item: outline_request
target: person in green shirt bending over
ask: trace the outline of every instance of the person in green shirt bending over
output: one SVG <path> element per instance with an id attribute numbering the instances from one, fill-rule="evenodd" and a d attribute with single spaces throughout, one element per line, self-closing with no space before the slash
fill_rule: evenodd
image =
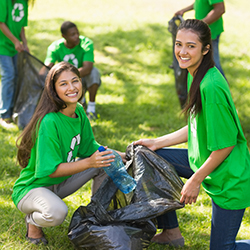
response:
<path id="1" fill-rule="evenodd" d="M 199 194 L 201 184 L 212 201 L 212 211 L 210 245 L 210 250 L 223 250 L 230 249 L 245 250 L 250 249 L 250 240 L 235 241 L 240 227 L 245 210 L 250 204 L 249 194 L 250 186 L 250 156 L 247 144 L 230 91 L 229 86 L 226 80 L 215 66 L 213 59 L 213 50 L 210 29 L 205 22 L 195 19 L 187 19 L 181 23 L 178 28 L 175 43 L 175 55 L 181 68 L 188 70 L 188 99 L 183 111 L 187 118 L 187 125 L 172 133 L 153 139 L 142 139 L 133 143 L 143 145 L 153 150 L 173 165 L 180 176 L 188 179 L 182 189 L 180 202 L 187 204 L 195 203 Z M 184 240 L 179 229 L 176 215 L 174 211 L 158 217 L 158 228 L 164 229 L 161 233 L 154 236 L 151 241 L 161 244 L 176 246 L 184 246 Z M 188 149 L 168 148 L 184 142 L 188 142 Z"/>
<path id="2" fill-rule="evenodd" d="M 54 42 L 48 47 L 47 52 L 46 58 L 44 62 L 47 66 L 51 68 L 54 64 L 58 62 L 65 61 L 70 63 L 74 65 L 79 70 L 82 81 L 84 92 L 88 89 L 89 95 L 89 100 L 86 112 L 89 119 L 92 120 L 97 118 L 95 106 L 95 102 L 97 91 L 101 83 L 100 75 L 97 68 L 93 67 L 94 61 L 94 48 L 93 41 L 85 36 L 80 35 L 77 26 L 73 23 L 69 21 L 64 21 L 61 26 L 61 30 L 62 38 Z M 82 102 L 85 109 L 86 103 L 84 96 Z"/>

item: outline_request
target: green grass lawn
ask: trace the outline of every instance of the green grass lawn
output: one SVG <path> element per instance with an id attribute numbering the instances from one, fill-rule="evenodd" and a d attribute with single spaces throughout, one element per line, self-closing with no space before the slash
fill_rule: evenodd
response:
<path id="1" fill-rule="evenodd" d="M 26 32 L 31 53 L 43 61 L 46 55 L 46 49 L 51 42 L 60 38 L 60 25 L 65 20 L 75 21 L 81 33 L 91 38 L 95 44 L 95 64 L 102 74 L 102 84 L 97 97 L 97 111 L 100 118 L 91 124 L 97 141 L 112 148 L 124 151 L 131 142 L 140 138 L 151 138 L 171 132 L 185 125 L 185 120 L 180 114 L 181 110 L 175 90 L 173 70 L 168 67 L 172 61 L 172 38 L 167 29 L 168 23 L 175 11 L 193 2 L 189 0 L 181 0 L 177 2 L 172 0 L 158 0 L 154 1 L 144 0 L 109 0 L 75 1 L 65 0 L 61 1 L 37 0 L 33 8 L 29 8 L 29 25 Z M 0 211 L 1 215 L 0 228 L 0 249 L 36 249 L 67 250 L 73 248 L 67 237 L 67 231 L 72 214 L 81 205 L 87 205 L 90 200 L 90 183 L 73 195 L 65 199 L 69 209 L 69 213 L 64 223 L 58 227 L 44 229 L 50 243 L 48 247 L 30 246 L 25 240 L 25 234 L 24 215 L 17 210 L 11 200 L 12 187 L 21 169 L 16 164 L 16 152 L 15 141 L 20 132 L 17 128 L 9 131 L 0 127 Z M 248 26 L 250 2 L 246 0 L 239 1 L 233 0 L 226 0 L 226 14 L 224 15 L 225 31 L 221 37 L 220 50 L 222 66 L 230 85 L 231 90 L 247 140 L 250 142 L 250 100 L 249 95 L 250 81 L 250 63 L 249 52 L 250 48 Z M 201 250 L 209 248 L 211 205 L 210 198 L 201 190 L 197 203 L 177 211 L 181 230 L 186 242 L 184 249 Z M 240 239 L 250 238 L 250 212 L 247 208 L 238 237 Z M 153 244 L 147 249 L 154 250 L 173 249 L 169 247 Z M 193 17 L 193 11 L 183 17 Z M 185 143 L 179 147 L 188 147 Z"/>

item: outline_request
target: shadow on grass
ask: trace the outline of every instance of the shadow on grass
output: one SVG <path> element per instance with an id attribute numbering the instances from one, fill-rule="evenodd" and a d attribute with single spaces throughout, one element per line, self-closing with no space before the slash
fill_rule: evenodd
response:
<path id="1" fill-rule="evenodd" d="M 96 34 L 90 37 L 94 42 L 95 46 L 95 50 L 101 52 L 104 57 L 109 57 L 118 64 L 116 65 L 111 65 L 108 63 L 98 63 L 96 65 L 104 77 L 113 73 L 117 79 L 123 81 L 122 92 L 127 100 L 126 108 L 133 110 L 134 101 L 141 94 L 139 86 L 134 84 L 139 82 L 138 75 L 163 73 L 171 76 L 171 88 L 168 90 L 166 85 L 166 93 L 175 93 L 173 71 L 167 67 L 172 63 L 172 38 L 170 33 L 168 32 L 167 27 L 159 24 L 147 24 L 133 30 L 125 31 L 121 29 Z M 243 67 L 245 58 L 241 55 L 237 56 L 230 54 L 221 54 L 222 65 L 230 86 L 239 115 L 247 140 L 250 141 L 250 130 L 248 125 L 250 118 L 250 113 L 246 107 L 250 107 L 250 98 L 240 98 L 245 97 L 249 92 L 250 84 L 245 82 L 244 86 L 238 86 L 237 82 L 241 79 L 249 80 L 248 71 Z M 43 61 L 46 55 L 46 51 L 49 44 L 61 37 L 59 28 L 64 19 L 51 19 L 40 21 L 30 21 L 30 26 L 34 31 L 28 33 L 32 46 L 32 53 Z M 87 25 L 80 22 L 76 22 L 81 34 L 90 36 L 81 31 L 88 29 L 94 29 L 95 25 Z M 101 87 L 99 93 L 109 93 L 108 90 L 112 92 L 112 89 L 108 89 L 108 83 L 104 82 L 105 86 Z M 150 61 L 150 54 L 157 54 L 157 59 Z M 154 85 L 153 89 L 158 87 L 161 92 L 163 87 Z M 166 106 L 174 102 L 166 101 Z M 177 107 L 180 104 L 174 100 Z M 42 42 L 39 34 L 43 35 Z M 109 51 L 107 47 L 113 48 Z M 145 84 L 143 81 L 141 84 Z"/>
<path id="2" fill-rule="evenodd" d="M 135 74 L 165 73 L 172 76 L 172 87 L 174 87 L 173 71 L 167 67 L 172 63 L 172 41 L 171 34 L 168 32 L 167 27 L 159 24 L 148 24 L 129 31 L 123 31 L 121 28 L 114 31 L 100 33 L 90 37 L 94 42 L 96 50 L 102 53 L 106 57 L 110 57 L 113 61 L 117 62 L 117 65 L 111 65 L 108 63 L 100 63 L 96 65 L 101 72 L 103 76 L 113 73 L 117 78 L 123 80 L 123 92 L 125 97 L 129 99 L 127 108 L 130 108 L 134 101 L 140 93 L 140 88 L 134 87 L 134 83 L 139 81 Z M 247 107 L 250 107 L 250 99 L 246 97 L 250 88 L 248 71 L 242 66 L 247 58 L 242 55 L 238 56 L 230 54 L 221 54 L 222 65 L 230 86 L 239 115 L 247 140 L 250 141 L 250 129 L 248 125 L 250 118 L 250 113 Z M 37 32 L 43 34 L 42 42 L 37 33 L 29 33 L 29 39 L 31 42 L 34 54 L 42 61 L 45 57 L 47 48 L 50 43 L 61 37 L 59 29 L 63 19 L 50 19 L 41 21 L 30 21 L 30 27 L 34 27 Z M 80 22 L 76 22 L 81 34 L 88 36 L 89 35 L 82 32 L 87 29 L 95 28 L 94 24 L 90 26 Z M 150 61 L 150 54 L 158 54 L 157 61 Z M 238 86 L 238 82 L 242 79 L 248 81 L 242 86 Z M 108 47 L 114 48 L 111 51 L 106 49 Z M 171 88 L 170 91 L 175 93 L 175 89 Z M 170 101 L 165 104 L 169 105 Z M 145 56 L 145 50 L 147 53 Z"/>
<path id="3" fill-rule="evenodd" d="M 209 222 L 207 218 L 207 216 L 201 214 L 197 215 L 196 212 L 190 212 L 190 209 L 182 208 L 184 209 L 178 210 L 177 209 L 177 214 L 179 222 L 180 229 L 183 236 L 185 240 L 185 245 L 180 249 L 187 250 L 192 250 L 194 249 L 205 250 L 209 249 L 209 244 L 210 234 L 207 225 Z M 176 249 L 176 248 L 169 246 L 154 243 L 150 245 L 149 250 L 169 250 Z"/>

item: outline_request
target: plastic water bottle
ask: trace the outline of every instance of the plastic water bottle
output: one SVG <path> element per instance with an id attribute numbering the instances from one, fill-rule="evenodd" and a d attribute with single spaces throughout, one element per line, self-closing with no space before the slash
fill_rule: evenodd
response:
<path id="1" fill-rule="evenodd" d="M 115 156 L 114 161 L 109 164 L 112 164 L 108 167 L 103 167 L 104 170 L 107 174 L 113 181 L 120 191 L 126 194 L 129 193 L 135 189 L 136 185 L 136 181 L 127 173 L 126 168 L 123 162 L 121 157 L 115 150 L 109 149 L 107 149 L 112 151 L 112 152 Z M 102 146 L 101 146 L 98 148 L 99 152 L 105 151 L 106 149 Z"/>

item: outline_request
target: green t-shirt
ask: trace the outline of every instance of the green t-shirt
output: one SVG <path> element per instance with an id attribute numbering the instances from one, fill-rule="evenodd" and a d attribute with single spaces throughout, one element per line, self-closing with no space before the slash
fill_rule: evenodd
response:
<path id="1" fill-rule="evenodd" d="M 15 204 L 16 205 L 30 190 L 38 187 L 49 186 L 60 183 L 71 176 L 52 178 L 48 176 L 54 172 L 59 164 L 69 162 L 75 161 L 76 157 L 86 158 L 90 156 L 98 149 L 99 145 L 95 140 L 93 134 L 89 121 L 81 105 L 78 103 L 76 110 L 77 118 L 71 118 L 59 112 L 55 113 L 49 113 L 42 119 L 35 144 L 31 151 L 31 155 L 27 167 L 22 170 L 20 176 L 15 183 L 13 190 L 12 198 Z"/>
<path id="2" fill-rule="evenodd" d="M 223 0 L 195 0 L 194 6 L 195 14 L 195 18 L 200 20 L 206 17 L 209 12 L 213 9 L 213 4 L 215 4 L 223 2 Z M 211 24 L 209 26 L 211 30 L 211 34 L 213 40 L 214 39 L 224 31 L 223 24 L 223 20 L 221 16 L 220 18 Z"/>
<path id="3" fill-rule="evenodd" d="M 188 124 L 188 148 L 189 160 L 191 168 L 195 172 L 199 169 L 213 151 L 232 146 L 235 146 L 230 154 L 210 175 L 206 177 L 202 184 L 205 190 L 210 196 L 216 204 L 223 208 L 232 210 L 245 208 L 250 206 L 249 192 L 250 188 L 250 157 L 247 143 L 242 130 L 235 106 L 233 102 L 228 84 L 224 78 L 215 67 L 208 70 L 200 85 L 202 108 L 201 112 L 195 117 L 190 117 Z M 189 73 L 188 78 L 188 89 L 190 88 L 193 78 Z"/>
<path id="4" fill-rule="evenodd" d="M 21 40 L 20 36 L 22 27 L 23 27 L 27 26 L 28 20 L 28 5 L 26 0 L 16 0 L 13 5 L 11 0 L 1 0 L 0 3 L 0 22 L 1 22 L 5 23 L 13 35 L 21 41 Z M 0 54 L 2 55 L 13 56 L 18 53 L 17 52 L 14 45 L 9 38 L 6 37 L 0 29 Z"/>
<path id="5" fill-rule="evenodd" d="M 83 62 L 86 61 L 93 62 L 94 64 L 94 49 L 93 42 L 92 40 L 88 38 L 83 36 L 79 36 L 80 40 L 79 44 L 73 48 L 71 49 L 67 48 L 64 44 L 65 39 L 63 38 L 54 42 L 48 47 L 47 51 L 47 55 L 44 63 L 47 65 L 50 63 L 54 63 L 64 61 L 68 62 L 72 64 L 77 68 L 83 67 L 82 66 Z"/>

